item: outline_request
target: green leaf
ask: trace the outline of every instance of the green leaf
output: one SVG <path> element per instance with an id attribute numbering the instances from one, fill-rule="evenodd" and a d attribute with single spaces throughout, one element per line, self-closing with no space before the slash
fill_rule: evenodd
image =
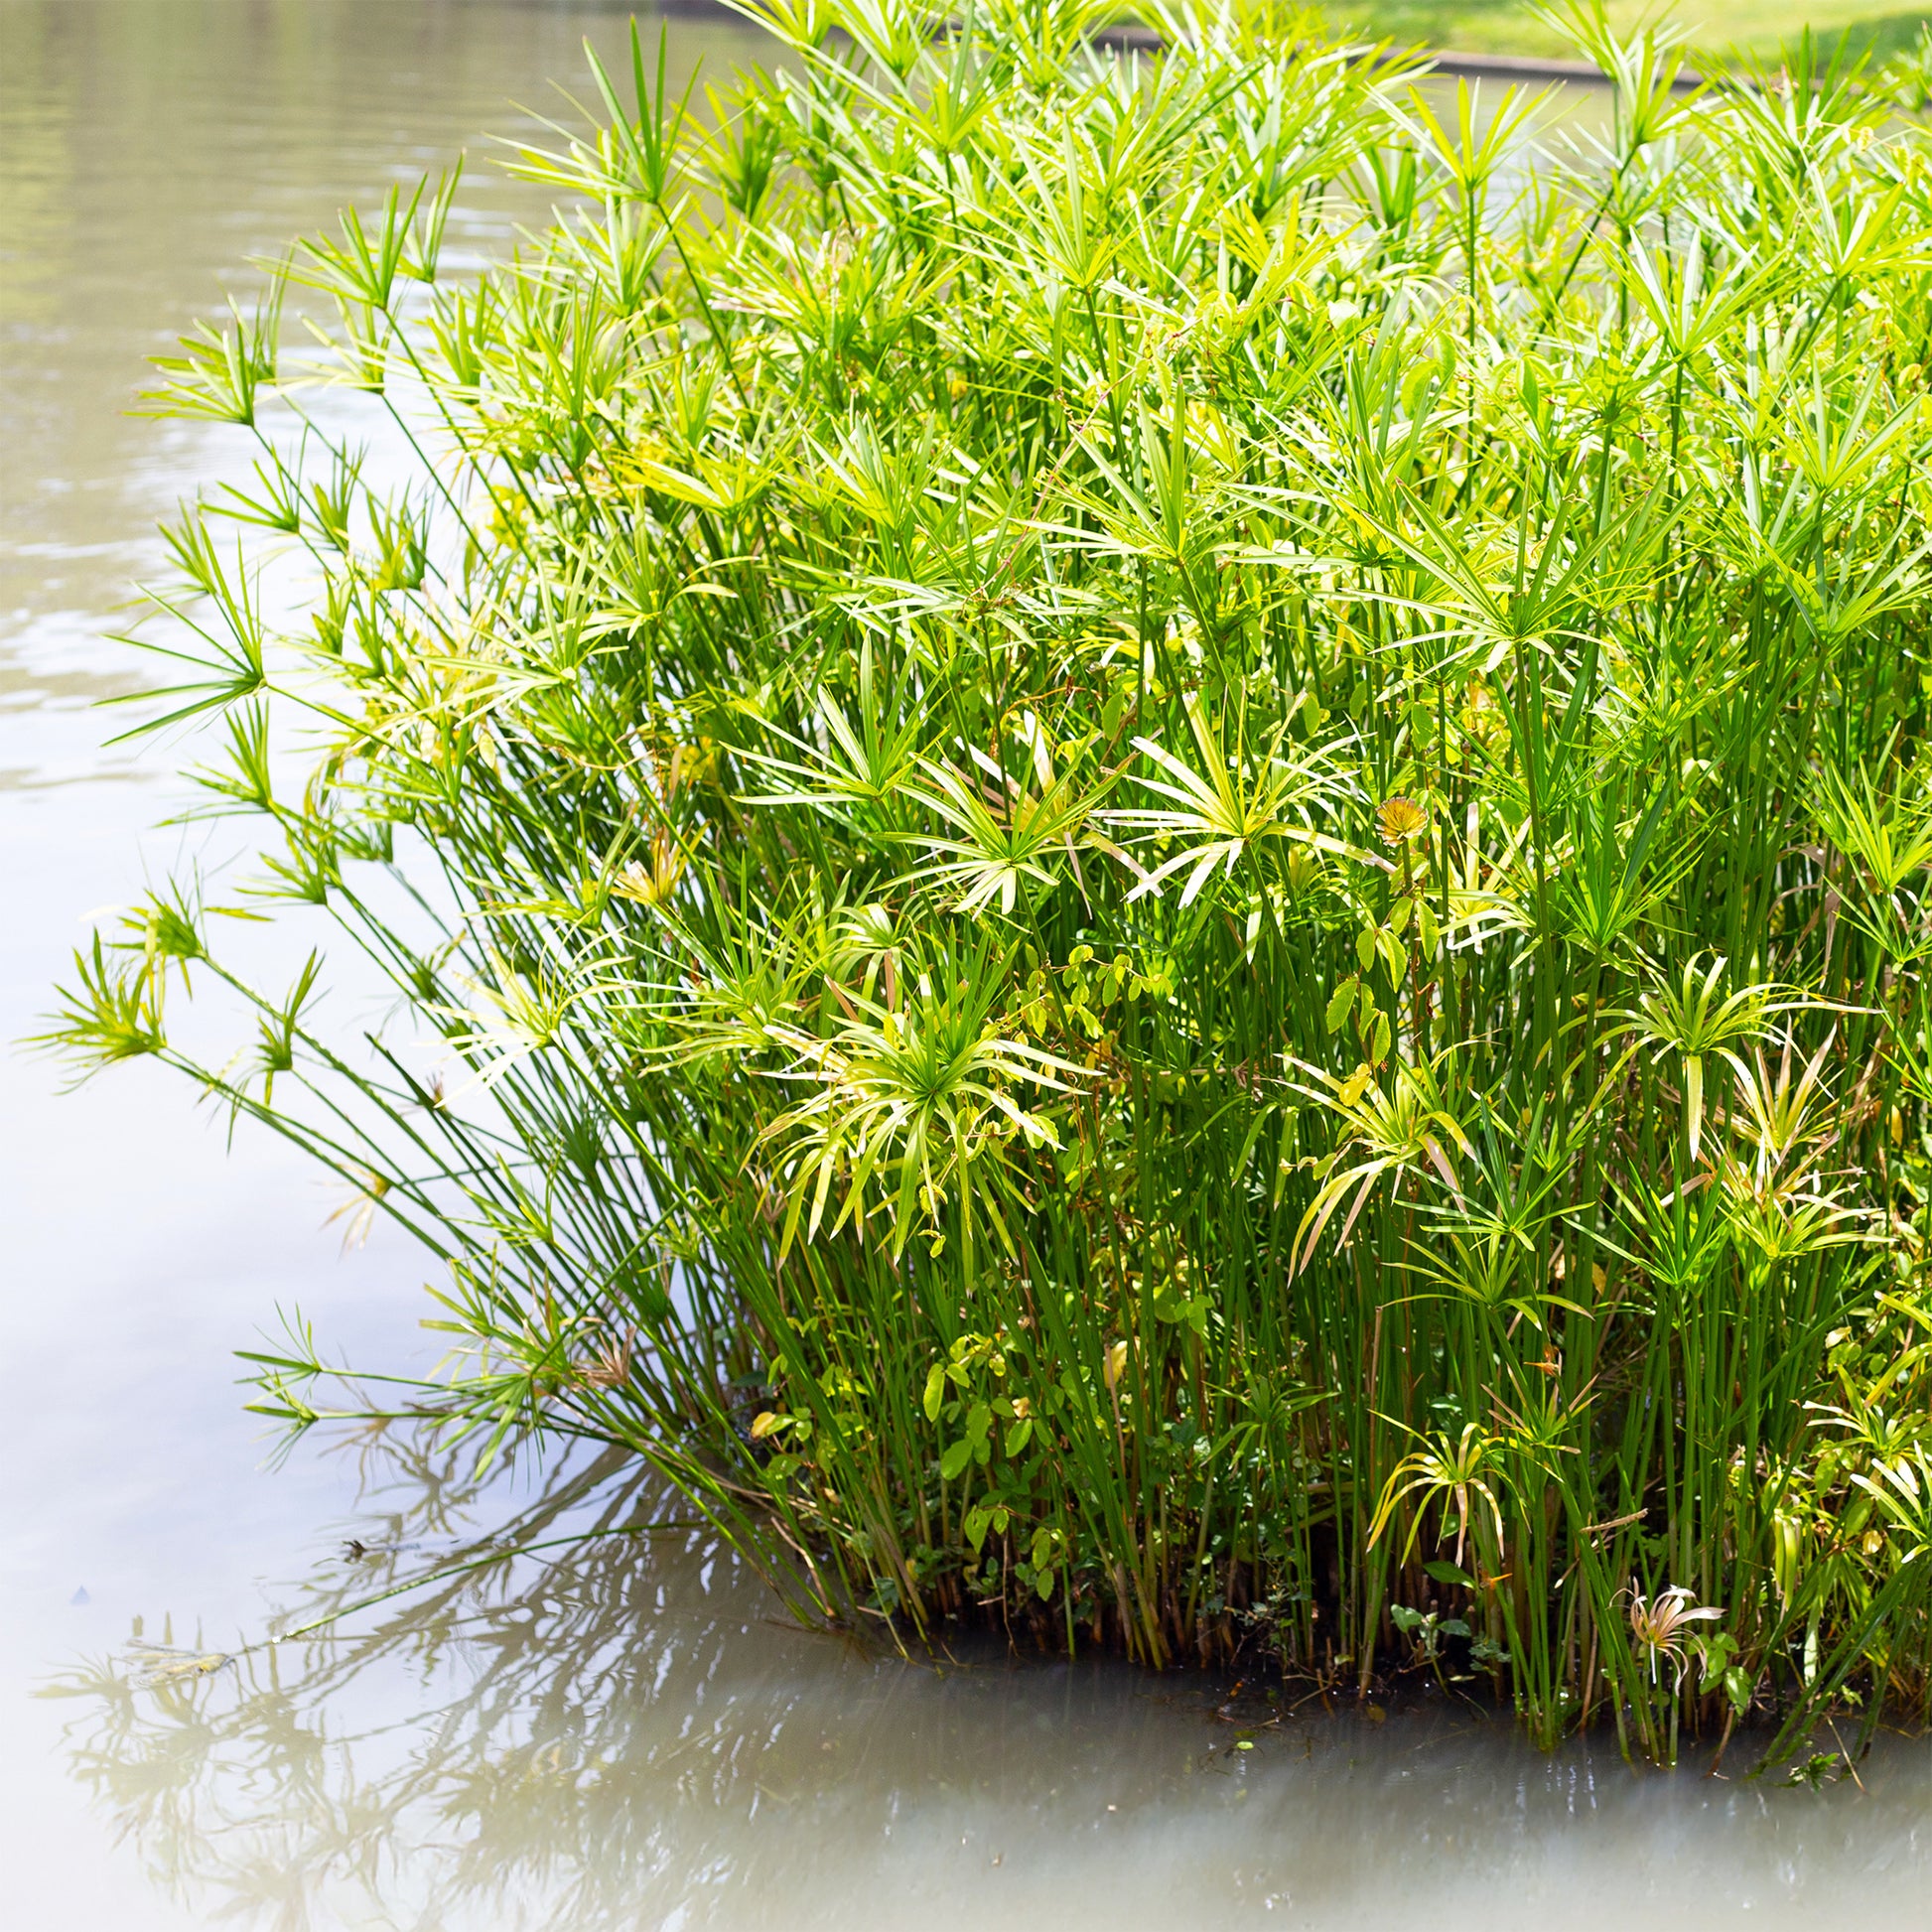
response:
<path id="1" fill-rule="evenodd" d="M 1325 1030 L 1331 1036 L 1345 1026 L 1352 1011 L 1358 985 L 1357 979 L 1351 976 L 1340 983 L 1335 989 L 1327 1005 L 1325 1016 Z"/>
<path id="2" fill-rule="evenodd" d="M 1368 1047 L 1369 1057 L 1373 1063 L 1379 1064 L 1388 1057 L 1392 1044 L 1392 1029 L 1386 1013 L 1378 1010 Z"/>
<path id="3" fill-rule="evenodd" d="M 923 1410 L 928 1421 L 936 1423 L 944 1399 L 946 1376 L 944 1364 L 935 1363 L 928 1372 L 923 1395 Z"/>
<path id="4" fill-rule="evenodd" d="M 966 1512 L 963 1522 L 963 1532 L 975 1555 L 981 1553 L 993 1515 L 992 1506 L 985 1504 L 976 1504 Z"/>
<path id="5" fill-rule="evenodd" d="M 1033 1418 L 1022 1418 L 1006 1431 L 1004 1449 L 1007 1457 L 1015 1457 L 1025 1449 L 1032 1438 L 1034 1427 Z"/>
<path id="6" fill-rule="evenodd" d="M 962 1439 L 945 1449 L 940 1461 L 940 1471 L 942 1479 L 949 1482 L 955 1480 L 963 1473 L 972 1457 L 973 1446 L 969 1440 Z"/>
<path id="7" fill-rule="evenodd" d="M 1424 1565 L 1425 1574 L 1435 1581 L 1446 1586 L 1454 1586 L 1472 1589 L 1476 1587 L 1476 1580 L 1457 1566 L 1446 1560 L 1435 1560 Z"/>

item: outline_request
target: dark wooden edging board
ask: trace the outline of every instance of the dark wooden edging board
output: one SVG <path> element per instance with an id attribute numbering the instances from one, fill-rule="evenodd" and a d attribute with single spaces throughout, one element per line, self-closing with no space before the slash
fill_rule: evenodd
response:
<path id="1" fill-rule="evenodd" d="M 1610 76 L 1589 63 L 1558 61 L 1471 53 L 1434 52 L 1427 54 L 1433 71 L 1452 77 L 1484 78 L 1489 77 L 1532 82 L 1547 81 L 1592 86 L 1610 86 Z M 1703 84 L 1701 76 L 1686 69 L 1673 77 L 1673 90 L 1689 91 Z"/>
<path id="2" fill-rule="evenodd" d="M 1417 49 L 1417 55 L 1428 64 L 1427 71 L 1449 77 L 1600 86 L 1611 85 L 1610 76 L 1590 63 L 1498 55 Z M 1093 37 L 1100 45 L 1153 52 L 1165 43 L 1156 29 L 1122 26 L 1102 30 Z M 1672 80 L 1673 91 L 1690 91 L 1704 84 L 1702 75 L 1684 69 Z"/>

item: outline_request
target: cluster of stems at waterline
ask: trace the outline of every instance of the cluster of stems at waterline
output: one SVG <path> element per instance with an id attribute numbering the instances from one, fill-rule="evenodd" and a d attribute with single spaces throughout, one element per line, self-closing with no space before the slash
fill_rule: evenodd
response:
<path id="1" fill-rule="evenodd" d="M 1424 1662 L 1494 1685 L 1541 1739 L 1598 1721 L 1663 1757 L 1681 1725 L 1922 1702 L 1928 1661 L 1927 948 L 1932 777 L 1923 753 L 1932 151 L 1865 80 L 1832 67 L 1687 92 L 1667 38 L 1573 25 L 1614 83 L 1608 135 L 1536 141 L 1548 104 L 1416 88 L 1414 70 L 1244 6 L 1174 10 L 1158 59 L 1097 50 L 1101 7 L 976 4 L 948 37 L 914 7 L 769 6 L 780 65 L 687 106 L 641 44 L 589 120 L 516 163 L 567 200 L 557 226 L 474 282 L 436 280 L 445 191 L 295 249 L 258 321 L 187 345 L 157 406 L 232 421 L 258 444 L 258 477 L 185 512 L 171 643 L 202 665 L 166 712 L 226 718 L 209 805 L 269 821 L 267 868 L 221 909 L 323 908 L 398 996 L 382 1032 L 329 1031 L 314 962 L 285 997 L 243 974 L 190 880 L 81 958 L 57 1037 L 84 1060 L 155 1054 L 312 1151 L 439 1257 L 443 1375 L 334 1383 L 305 1333 L 257 1357 L 268 1414 L 433 1413 L 485 1446 L 545 1431 L 618 1443 L 657 1466 L 812 1615 L 990 1616 L 1021 1637 L 1173 1663 L 1258 1649 L 1335 1683 Z M 163 999 L 192 973 L 253 1005 L 255 1035 L 227 1061 L 181 1045 Z M 290 361 L 275 325 L 285 288 L 341 311 L 320 360 Z M 277 774 L 277 718 L 325 744 L 298 792 Z M 398 455 L 358 459 L 356 410 Z"/>

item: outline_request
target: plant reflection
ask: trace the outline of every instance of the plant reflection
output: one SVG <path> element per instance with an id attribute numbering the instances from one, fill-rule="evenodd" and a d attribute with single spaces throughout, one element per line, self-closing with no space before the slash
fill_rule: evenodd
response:
<path id="1" fill-rule="evenodd" d="M 281 1629 L 298 1629 L 411 1579 L 579 1532 L 588 1540 L 551 1551 L 554 1564 L 518 1559 L 468 1569 L 304 1636 L 224 1654 L 137 1633 L 125 1652 L 59 1676 L 41 1694 L 75 1702 L 67 1733 L 70 1771 L 142 1854 L 156 1879 L 199 1910 L 292 1928 L 344 1919 L 357 1924 L 634 1927 L 733 1873 L 742 1881 L 745 1821 L 824 1771 L 822 1715 L 834 1728 L 905 1674 L 897 1659 L 775 1624 L 763 1589 L 699 1533 L 664 1519 L 661 1493 L 612 1458 L 564 1472 L 486 1539 L 473 1527 L 490 1492 L 456 1473 L 453 1459 L 387 1439 L 362 1446 L 367 1511 L 318 1576 L 285 1592 Z"/>

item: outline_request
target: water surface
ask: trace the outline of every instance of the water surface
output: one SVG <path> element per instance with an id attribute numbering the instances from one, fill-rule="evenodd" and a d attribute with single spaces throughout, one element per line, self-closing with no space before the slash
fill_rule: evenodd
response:
<path id="1" fill-rule="evenodd" d="M 138 1932 L 190 1926 L 483 1928 L 1008 1926 L 1380 1925 L 1425 1914 L 1434 1927 L 1932 1926 L 1932 1745 L 1889 1740 L 1862 1777 L 1818 1793 L 1630 1773 L 1605 1746 L 1542 1760 L 1472 1709 L 1448 1703 L 1376 1722 L 1108 1667 L 1015 1666 L 983 1651 L 918 1660 L 782 1626 L 759 1586 L 689 1533 L 603 1537 L 556 1564 L 501 1564 L 276 1648 L 263 1637 L 503 1535 L 624 1524 L 653 1504 L 613 1471 L 522 1470 L 478 1488 L 456 1463 L 383 1443 L 302 1447 L 279 1471 L 234 1386 L 230 1350 L 292 1304 L 355 1358 L 420 1361 L 417 1259 L 395 1241 L 342 1254 L 331 1191 L 262 1137 L 226 1138 L 180 1087 L 133 1068 L 59 1099 L 44 1061 L 0 1060 L 0 1199 L 6 1207 L 0 1421 L 0 1922 L 32 1932 Z M 248 281 L 242 261 L 470 150 L 453 235 L 458 262 L 503 245 L 544 204 L 483 166 L 488 134 L 527 130 L 526 110 L 569 112 L 546 83 L 580 78 L 580 36 L 618 45 L 616 10 L 484 0 L 0 0 L 0 1035 L 28 1031 L 86 916 L 178 859 L 185 834 L 146 831 L 179 804 L 182 744 L 102 750 L 112 720 L 94 701 L 141 687 L 143 666 L 117 643 L 131 584 L 159 568 L 155 518 L 238 456 L 223 433 L 127 417 L 143 358 Z M 670 25 L 677 67 L 753 59 L 749 29 L 690 15 Z"/>

